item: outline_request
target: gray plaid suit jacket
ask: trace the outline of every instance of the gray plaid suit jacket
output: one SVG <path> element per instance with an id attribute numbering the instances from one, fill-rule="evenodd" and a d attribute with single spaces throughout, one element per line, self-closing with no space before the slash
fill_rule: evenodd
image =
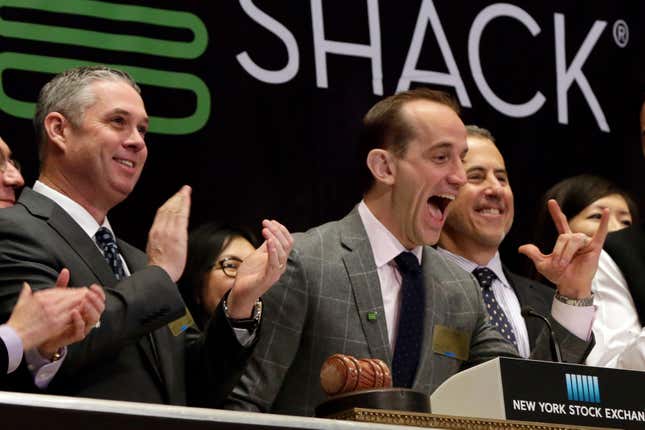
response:
<path id="1" fill-rule="evenodd" d="M 305 233 L 295 235 L 295 242 L 285 273 L 264 297 L 263 333 L 244 373 L 224 407 L 230 409 L 260 411 L 298 415 L 313 415 L 315 407 L 326 398 L 319 381 L 320 368 L 325 359 L 336 353 L 350 354 L 359 358 L 371 357 L 383 360 L 391 367 L 392 353 L 389 345 L 380 285 L 370 244 L 356 207 L 350 214 L 341 220 L 317 227 Z M 504 340 L 489 324 L 477 282 L 473 276 L 442 257 L 432 248 L 424 247 L 422 261 L 427 295 L 423 351 L 413 388 L 429 394 L 449 377 L 464 368 L 501 355 L 518 356 L 515 348 Z M 433 352 L 433 331 L 438 324 L 464 333 L 470 337 L 470 353 L 466 361 Z M 367 312 L 377 312 L 377 321 L 368 321 Z M 548 344 L 544 344 L 540 356 L 547 358 Z"/>

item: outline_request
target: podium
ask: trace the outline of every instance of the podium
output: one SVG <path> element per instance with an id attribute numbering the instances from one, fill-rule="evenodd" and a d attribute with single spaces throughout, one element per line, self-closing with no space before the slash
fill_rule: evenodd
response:
<path id="1" fill-rule="evenodd" d="M 512 420 L 567 424 L 594 427 L 637 429 L 645 429 L 645 372 L 640 372 L 578 365 L 499 357 L 454 375 L 443 383 L 430 397 L 432 414 L 451 415 L 489 419 Z"/>

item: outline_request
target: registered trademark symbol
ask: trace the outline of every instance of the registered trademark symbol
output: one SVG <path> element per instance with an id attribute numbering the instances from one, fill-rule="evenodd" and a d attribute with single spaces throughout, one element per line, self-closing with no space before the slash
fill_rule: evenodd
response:
<path id="1" fill-rule="evenodd" d="M 624 20 L 620 19 L 614 23 L 613 28 L 613 35 L 615 43 L 620 47 L 623 48 L 628 44 L 629 40 L 629 29 L 627 24 Z"/>

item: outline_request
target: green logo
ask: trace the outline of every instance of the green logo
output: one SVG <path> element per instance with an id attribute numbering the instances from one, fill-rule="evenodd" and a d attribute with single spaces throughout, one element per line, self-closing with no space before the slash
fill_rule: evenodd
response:
<path id="1" fill-rule="evenodd" d="M 189 42 L 165 40 L 139 36 L 117 34 L 49 25 L 10 21 L 0 18 L 0 36 L 125 52 L 184 59 L 195 59 L 203 54 L 208 44 L 208 34 L 204 23 L 195 14 L 147 7 L 115 4 L 90 0 L 69 0 L 54 2 L 47 0 L 0 0 L 0 6 L 77 15 L 131 23 L 142 23 L 190 30 L 194 39 Z M 150 132 L 176 135 L 189 134 L 200 130 L 209 119 L 211 106 L 210 92 L 203 80 L 191 74 L 124 65 L 107 64 L 129 72 L 139 84 L 191 91 L 196 95 L 196 109 L 190 116 L 179 118 L 151 117 Z M 74 66 L 99 64 L 78 59 L 62 58 L 3 51 L 0 55 L 0 78 L 7 69 L 56 74 Z M 4 91 L 4 85 L 0 85 L 0 109 L 13 116 L 29 119 L 33 117 L 35 104 L 10 98 Z"/>

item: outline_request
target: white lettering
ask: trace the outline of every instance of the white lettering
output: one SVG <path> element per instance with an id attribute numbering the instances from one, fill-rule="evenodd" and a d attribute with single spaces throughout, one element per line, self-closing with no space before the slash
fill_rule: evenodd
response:
<path id="1" fill-rule="evenodd" d="M 260 67 L 252 60 L 246 51 L 237 55 L 236 58 L 243 68 L 253 77 L 263 82 L 271 84 L 279 84 L 288 82 L 298 73 L 299 67 L 299 55 L 298 46 L 295 38 L 291 32 L 282 24 L 255 6 L 251 0 L 240 0 L 240 4 L 243 10 L 256 22 L 277 36 L 284 43 L 287 50 L 288 61 L 285 67 L 280 70 L 268 70 Z"/>
<path id="2" fill-rule="evenodd" d="M 367 0 L 370 41 L 369 45 L 342 42 L 326 40 L 324 34 L 324 26 L 322 6 L 322 0 L 311 0 L 311 7 L 313 30 L 317 86 L 321 88 L 328 88 L 327 66 L 326 57 L 327 53 L 368 58 L 371 58 L 373 94 L 383 96 L 382 69 L 380 24 L 378 4 L 378 0 Z"/>
<path id="3" fill-rule="evenodd" d="M 535 411 L 536 402 L 534 401 L 520 400 L 513 400 L 513 408 L 516 409 L 524 411 Z"/>
<path id="4" fill-rule="evenodd" d="M 595 45 L 607 24 L 605 21 L 596 21 L 592 27 L 570 65 L 568 70 L 566 64 L 565 31 L 564 14 L 554 14 L 555 36 L 556 60 L 557 99 L 558 113 L 558 121 L 562 124 L 568 124 L 568 104 L 567 93 L 569 88 L 574 81 L 577 83 L 591 109 L 600 129 L 605 132 L 609 132 L 610 130 L 602 110 L 585 76 L 582 71 L 582 67 Z"/>
<path id="5" fill-rule="evenodd" d="M 530 32 L 533 37 L 542 31 L 536 21 L 524 10 L 514 5 L 503 3 L 498 3 L 484 8 L 476 17 L 470 31 L 468 41 L 468 57 L 473 78 L 478 88 L 488 103 L 498 111 L 508 116 L 518 118 L 531 116 L 540 109 L 546 100 L 543 94 L 539 91 L 527 102 L 520 104 L 513 104 L 505 101 L 496 95 L 488 84 L 482 70 L 480 55 L 480 43 L 483 32 L 489 22 L 498 17 L 511 17 L 521 22 Z"/>
<path id="6" fill-rule="evenodd" d="M 574 415 L 586 417 L 602 418 L 603 417 L 601 408 L 600 407 L 580 405 L 569 405 L 569 410 L 571 415 Z"/>
<path id="7" fill-rule="evenodd" d="M 435 83 L 441 85 L 454 87 L 460 104 L 465 107 L 471 107 L 471 103 L 461 76 L 432 0 L 424 0 L 420 9 L 413 36 L 402 73 L 397 86 L 397 92 L 409 89 L 411 82 Z M 449 72 L 445 73 L 417 69 L 416 66 L 421 50 L 423 42 L 429 21 Z"/>
<path id="8" fill-rule="evenodd" d="M 540 411 L 543 412 L 555 414 L 566 414 L 565 408 L 564 404 L 544 402 L 539 402 L 538 404 L 540 408 Z"/>

